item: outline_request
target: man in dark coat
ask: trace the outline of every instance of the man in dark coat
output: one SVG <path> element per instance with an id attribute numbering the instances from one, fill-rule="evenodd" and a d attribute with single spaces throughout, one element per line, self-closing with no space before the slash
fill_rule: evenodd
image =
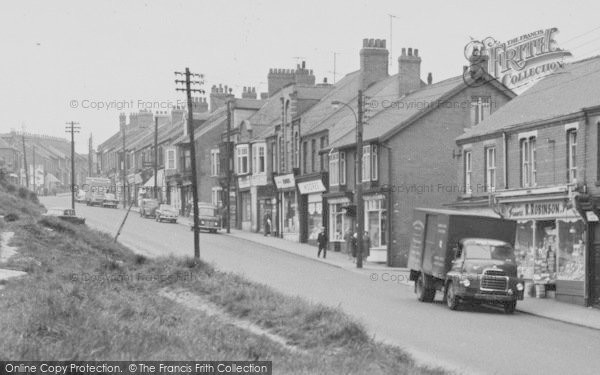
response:
<path id="1" fill-rule="evenodd" d="M 318 251 L 318 256 L 319 258 L 322 250 L 323 252 L 323 258 L 326 258 L 327 246 L 327 242 L 328 242 L 324 227 L 321 227 L 321 230 L 317 237 Z"/>

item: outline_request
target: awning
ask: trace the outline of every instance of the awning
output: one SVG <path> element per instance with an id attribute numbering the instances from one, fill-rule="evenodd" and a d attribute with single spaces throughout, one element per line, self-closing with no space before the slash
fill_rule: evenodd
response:
<path id="1" fill-rule="evenodd" d="M 62 182 L 53 175 L 54 174 L 48 173 L 47 173 L 46 178 L 46 183 L 50 184 L 53 183 L 59 183 Z"/>
<path id="2" fill-rule="evenodd" d="M 129 184 L 141 184 L 143 181 L 140 173 L 136 173 L 135 175 L 133 174 L 128 175 L 127 178 Z"/>
<path id="3" fill-rule="evenodd" d="M 165 185 L 164 182 L 164 169 L 159 169 L 157 172 L 157 183 L 158 187 L 162 187 Z M 154 176 L 153 176 L 148 179 L 148 180 L 144 185 L 144 187 L 154 187 Z"/>

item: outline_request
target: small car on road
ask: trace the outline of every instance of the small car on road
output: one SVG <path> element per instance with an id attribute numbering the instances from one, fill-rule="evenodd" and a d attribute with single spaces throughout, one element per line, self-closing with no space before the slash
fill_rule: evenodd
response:
<path id="1" fill-rule="evenodd" d="M 208 231 L 212 233 L 216 233 L 222 229 L 222 221 L 220 217 L 217 212 L 217 208 L 211 204 L 199 202 L 198 205 L 198 214 L 199 230 L 204 230 Z M 192 223 L 191 229 L 193 232 L 194 227 Z"/>
<path id="2" fill-rule="evenodd" d="M 114 194 L 110 193 L 105 193 L 103 202 L 102 203 L 102 207 L 117 208 L 118 204 L 118 202 Z"/>
<path id="3" fill-rule="evenodd" d="M 158 222 L 165 221 L 169 221 L 173 223 L 177 222 L 178 215 L 178 211 L 170 205 L 166 204 L 162 204 L 156 209 L 155 214 L 155 220 Z"/>
<path id="4" fill-rule="evenodd" d="M 57 217 L 62 220 L 70 222 L 74 224 L 85 224 L 85 217 L 77 216 L 75 210 L 70 208 L 53 207 L 48 209 L 47 212 L 42 216 L 52 216 Z"/>
<path id="5" fill-rule="evenodd" d="M 141 217 L 155 217 L 155 212 L 159 205 L 157 199 L 143 198 L 140 203 L 139 212 Z"/>

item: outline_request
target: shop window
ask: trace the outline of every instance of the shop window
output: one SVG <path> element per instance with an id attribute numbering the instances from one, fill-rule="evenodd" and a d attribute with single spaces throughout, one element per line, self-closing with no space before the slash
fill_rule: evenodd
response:
<path id="1" fill-rule="evenodd" d="M 494 192 L 496 187 L 496 147 L 490 147 L 485 149 L 485 179 L 486 179 L 485 183 L 485 187 L 487 192 Z"/>
<path id="2" fill-rule="evenodd" d="M 311 196 L 309 196 L 308 209 L 308 240 L 316 240 L 321 228 L 323 223 L 322 216 L 322 199 L 320 195 L 317 195 L 318 201 L 311 202 Z"/>
<path id="3" fill-rule="evenodd" d="M 527 138 L 521 139 L 520 143 L 521 165 L 521 187 L 534 187 L 536 184 L 537 171 L 536 170 L 536 138 L 534 137 Z"/>
<path id="4" fill-rule="evenodd" d="M 534 236 L 536 244 L 535 250 L 534 273 L 534 280 L 540 282 L 554 282 L 556 279 L 556 260 L 558 247 L 556 221 L 554 220 L 544 221 L 537 221 L 536 224 Z"/>
<path id="5" fill-rule="evenodd" d="M 368 232 L 372 248 L 376 248 L 385 247 L 387 243 L 387 217 L 385 199 L 372 199 L 368 200 L 365 200 L 365 227 Z"/>
<path id="6" fill-rule="evenodd" d="M 576 159 L 577 137 L 577 131 L 574 129 L 567 131 L 567 157 L 568 183 L 577 183 L 577 166 Z"/>
<path id="7" fill-rule="evenodd" d="M 472 191 L 472 155 L 471 151 L 465 151 L 464 154 L 464 175 L 465 191 L 470 194 Z"/>
<path id="8" fill-rule="evenodd" d="M 517 229 L 515 245 L 515 255 L 518 267 L 517 272 L 520 277 L 531 280 L 534 276 L 534 272 L 535 250 L 533 240 L 533 221 L 523 221 L 517 223 Z"/>
<path id="9" fill-rule="evenodd" d="M 582 220 L 562 220 L 557 220 L 558 226 L 558 268 L 557 279 L 563 280 L 584 281 L 585 275 L 585 264 L 584 260 L 585 250 L 585 226 Z"/>
<path id="10" fill-rule="evenodd" d="M 244 192 L 240 194 L 241 198 L 242 214 L 242 221 L 251 221 L 251 197 L 249 192 Z"/>
<path id="11" fill-rule="evenodd" d="M 336 204 L 329 204 L 329 237 L 330 241 L 344 241 L 345 233 L 349 231 L 349 220 L 346 218 L 345 211 L 343 208 L 343 204 L 340 203 Z"/>
<path id="12" fill-rule="evenodd" d="M 491 97 L 472 97 L 471 102 L 471 123 L 473 126 L 478 124 L 481 122 L 491 114 Z"/>

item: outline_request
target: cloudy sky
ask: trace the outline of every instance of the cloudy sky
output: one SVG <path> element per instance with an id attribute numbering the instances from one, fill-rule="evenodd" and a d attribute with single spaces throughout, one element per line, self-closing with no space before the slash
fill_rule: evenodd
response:
<path id="1" fill-rule="evenodd" d="M 125 106 L 124 112 L 134 112 L 145 107 L 154 110 L 164 109 L 148 103 L 157 102 L 163 107 L 185 99 L 175 89 L 173 72 L 188 67 L 194 72 L 205 74 L 206 88 L 219 83 L 230 85 L 238 96 L 244 86 L 256 86 L 258 91 L 266 91 L 266 77 L 269 68 L 292 68 L 304 59 L 320 81 L 325 77 L 332 82 L 335 52 L 337 78 L 359 68 L 359 51 L 363 38 L 380 38 L 390 40 L 390 13 L 392 17 L 392 74 L 397 71 L 397 57 L 402 47 L 418 48 L 422 57 L 422 75 L 432 72 L 435 81 L 458 75 L 465 64 L 463 48 L 472 38 L 481 39 L 490 36 L 502 41 L 540 29 L 558 27 L 560 31 L 556 39 L 559 46 L 572 51 L 575 59 L 600 54 L 600 3 L 590 0 L 578 2 L 538 1 L 371 1 L 286 1 L 282 0 L 242 1 L 148 1 L 17 1 L 2 4 L 0 14 L 0 111 L 3 115 L 0 133 L 25 127 L 27 131 L 64 136 L 64 122 L 73 120 L 81 123 L 78 151 L 85 151 L 86 138 L 93 132 L 95 146 L 118 130 L 119 106 Z"/>

